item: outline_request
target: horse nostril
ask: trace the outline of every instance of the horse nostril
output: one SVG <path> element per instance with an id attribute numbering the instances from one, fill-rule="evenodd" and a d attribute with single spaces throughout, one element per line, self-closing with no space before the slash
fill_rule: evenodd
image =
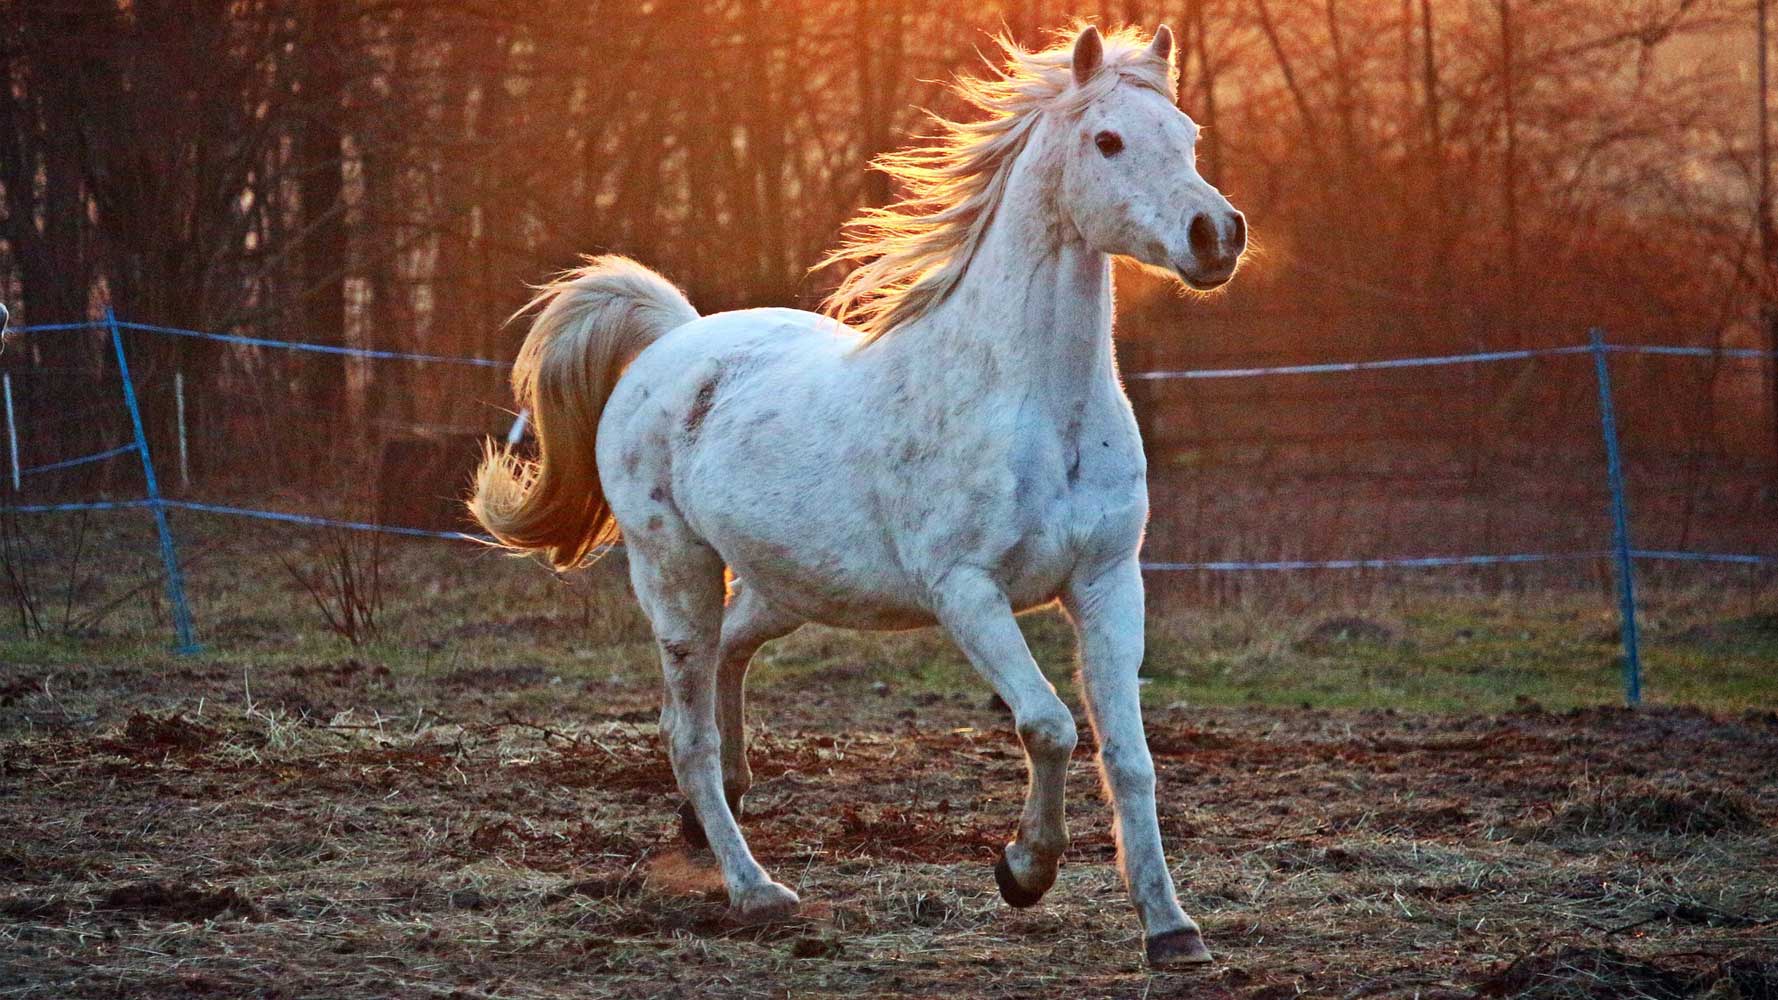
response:
<path id="1" fill-rule="evenodd" d="M 1234 215 L 1233 236 L 1230 244 L 1238 252 L 1246 247 L 1247 229 L 1244 215 L 1237 211 Z"/>
<path id="2" fill-rule="evenodd" d="M 1220 256 L 1219 241 L 1215 226 L 1208 216 L 1200 213 L 1194 216 L 1189 226 L 1188 233 L 1190 247 L 1195 257 L 1201 260 L 1208 259 L 1214 260 Z"/>

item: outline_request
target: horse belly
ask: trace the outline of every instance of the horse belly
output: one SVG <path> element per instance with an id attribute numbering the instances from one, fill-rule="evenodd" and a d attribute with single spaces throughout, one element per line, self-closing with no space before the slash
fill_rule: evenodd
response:
<path id="1" fill-rule="evenodd" d="M 774 605 L 813 622 L 839 627 L 872 630 L 899 630 L 934 625 L 932 614 L 921 604 L 913 590 L 883 571 L 889 560 L 867 561 L 857 549 L 844 556 L 830 549 L 777 542 L 731 539 L 717 547 L 734 574 Z"/>

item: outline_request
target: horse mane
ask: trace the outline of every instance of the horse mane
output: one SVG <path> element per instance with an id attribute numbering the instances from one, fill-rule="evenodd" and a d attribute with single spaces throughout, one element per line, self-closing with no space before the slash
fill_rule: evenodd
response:
<path id="1" fill-rule="evenodd" d="M 920 140 L 925 143 L 879 155 L 871 164 L 899 185 L 900 199 L 885 207 L 867 207 L 842 228 L 842 242 L 816 268 L 842 263 L 856 265 L 822 304 L 828 316 L 861 330 L 868 345 L 932 311 L 954 289 L 973 257 L 1003 195 L 1015 161 L 1043 112 L 1076 113 L 1125 80 L 1175 98 L 1175 67 L 1148 50 L 1148 41 L 1135 28 L 1125 27 L 1105 36 L 1102 68 L 1081 87 L 1072 86 L 1072 41 L 1084 23 L 1077 23 L 1057 35 L 1057 44 L 1040 51 L 1027 51 L 1004 33 L 994 39 L 1005 60 L 985 77 L 960 77 L 950 90 L 985 118 L 957 122 L 928 111 L 936 133 Z"/>

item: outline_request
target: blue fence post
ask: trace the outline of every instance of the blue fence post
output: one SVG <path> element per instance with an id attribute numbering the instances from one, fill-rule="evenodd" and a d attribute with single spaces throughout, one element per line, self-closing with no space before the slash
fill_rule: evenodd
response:
<path id="1" fill-rule="evenodd" d="M 187 600 L 182 572 L 179 564 L 165 504 L 161 496 L 119 326 L 112 309 L 107 306 L 105 318 L 114 346 L 126 403 L 132 422 L 135 438 L 135 448 L 139 455 L 145 476 L 147 503 L 155 518 L 164 568 L 166 591 L 172 608 L 177 642 L 177 652 L 183 655 L 193 654 L 201 650 L 195 639 L 191 614 Z"/>
<path id="2" fill-rule="evenodd" d="M 1634 708 L 1641 702 L 1641 672 L 1638 630 L 1634 585 L 1634 569 L 1629 528 L 1628 505 L 1607 353 L 1603 330 L 1594 327 L 1589 333 L 1599 395 L 1602 428 L 1607 460 L 1611 512 L 1613 519 L 1613 541 L 1617 570 L 1621 636 L 1625 655 L 1624 680 L 1626 703 Z"/>

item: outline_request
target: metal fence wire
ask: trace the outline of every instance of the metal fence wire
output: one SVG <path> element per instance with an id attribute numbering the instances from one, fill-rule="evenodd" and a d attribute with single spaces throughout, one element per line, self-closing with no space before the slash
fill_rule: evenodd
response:
<path id="1" fill-rule="evenodd" d="M 1653 561 L 1778 567 L 1778 556 L 1757 553 L 1638 548 L 1634 545 L 1626 476 L 1611 377 L 1613 355 L 1775 360 L 1778 352 L 1754 349 L 1610 343 L 1602 330 L 1593 329 L 1585 344 L 1391 359 L 1242 368 L 1139 371 L 1123 375 L 1131 383 L 1303 377 L 1450 366 L 1474 366 L 1557 357 L 1590 357 L 1597 391 L 1599 426 L 1606 459 L 1607 512 L 1613 529 L 1607 545 L 1571 551 L 1409 555 L 1375 558 L 1143 561 L 1148 573 L 1248 573 L 1515 565 L 1608 560 L 1613 564 L 1624 654 L 1623 671 L 1625 701 L 1633 706 L 1641 701 L 1641 670 L 1635 588 L 1635 564 Z M 35 465 L 23 465 L 10 373 L 3 378 L 10 481 L 16 499 L 30 477 L 137 454 L 143 471 L 144 494 L 141 498 L 4 505 L 5 510 L 18 514 L 144 509 L 154 516 L 178 652 L 191 654 L 199 650 L 174 537 L 167 515 L 169 510 L 425 538 L 486 542 L 486 536 L 165 497 L 160 488 L 123 339 L 125 329 L 157 336 L 194 338 L 244 347 L 343 356 L 367 360 L 492 369 L 510 369 L 509 363 L 491 359 L 379 350 L 263 338 L 122 321 L 108 309 L 101 320 L 20 327 L 11 332 L 23 336 L 87 330 L 105 330 L 115 357 L 121 389 L 117 406 L 127 414 L 133 440 L 87 454 L 59 457 Z M 527 417 L 521 413 L 508 438 L 516 443 Z"/>

